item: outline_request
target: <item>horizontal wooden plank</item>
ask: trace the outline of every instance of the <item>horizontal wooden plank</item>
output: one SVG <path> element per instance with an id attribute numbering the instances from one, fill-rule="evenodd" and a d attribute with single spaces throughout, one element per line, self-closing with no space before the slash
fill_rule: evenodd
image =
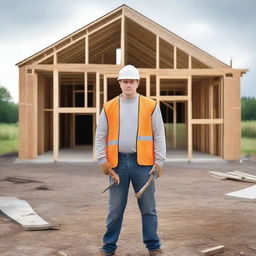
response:
<path id="1" fill-rule="evenodd" d="M 223 123 L 223 119 L 192 119 L 192 124 L 221 124 Z"/>
<path id="2" fill-rule="evenodd" d="M 42 70 L 43 71 L 51 71 L 56 70 L 60 72 L 86 72 L 84 71 L 93 72 L 98 72 L 105 73 L 109 72 L 114 73 L 118 72 L 124 66 L 113 64 L 74 64 L 66 63 L 64 64 L 42 64 L 44 65 L 38 64 L 28 65 L 27 68 L 30 69 L 34 69 L 38 71 Z M 139 68 L 140 74 L 144 76 L 148 75 L 146 74 L 159 75 L 161 79 L 175 78 L 186 79 L 189 75 L 196 76 L 223 76 L 228 72 L 227 69 L 163 69 Z M 232 72 L 237 72 L 241 74 L 248 71 L 247 69 L 233 69 Z"/>
<path id="3" fill-rule="evenodd" d="M 171 96 L 158 96 L 157 98 L 161 101 L 186 101 L 188 100 L 188 96 L 175 96 L 169 95 Z"/>
<path id="4" fill-rule="evenodd" d="M 96 108 L 90 107 L 86 108 L 76 107 L 72 107 L 68 108 L 66 107 L 62 107 L 57 109 L 58 113 L 96 113 Z"/>

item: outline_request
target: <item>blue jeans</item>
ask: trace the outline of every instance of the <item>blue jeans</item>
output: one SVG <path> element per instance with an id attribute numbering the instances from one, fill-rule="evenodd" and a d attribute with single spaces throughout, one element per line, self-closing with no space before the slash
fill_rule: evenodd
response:
<path id="1" fill-rule="evenodd" d="M 152 167 L 153 166 L 142 166 L 137 164 L 137 154 L 135 153 L 128 154 L 124 153 L 118 153 L 119 161 L 118 166 L 114 169 L 120 177 L 120 184 L 112 187 L 109 193 L 109 211 L 106 224 L 107 230 L 103 238 L 103 244 L 102 250 L 105 252 L 114 252 L 118 246 L 116 245 L 121 229 L 124 211 L 126 207 L 130 180 L 132 183 L 135 193 L 139 191 L 146 182 L 149 176 L 148 174 Z M 157 232 L 158 221 L 157 219 L 155 199 L 154 195 L 155 189 L 153 182 L 137 202 L 142 216 L 143 240 L 148 250 L 155 250 L 160 248 L 160 241 Z"/>

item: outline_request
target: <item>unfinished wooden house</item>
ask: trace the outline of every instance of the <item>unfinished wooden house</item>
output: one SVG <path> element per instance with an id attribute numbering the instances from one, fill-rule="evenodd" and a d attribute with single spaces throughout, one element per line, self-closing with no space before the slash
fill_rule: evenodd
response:
<path id="1" fill-rule="evenodd" d="M 19 159 L 33 159 L 47 152 L 51 152 L 53 160 L 58 161 L 61 150 L 66 149 L 75 149 L 88 150 L 95 153 L 94 140 L 96 126 L 103 104 L 117 95 L 121 92 L 117 80 L 118 72 L 125 64 L 132 64 L 139 69 L 142 77 L 139 88 L 139 93 L 156 100 L 160 105 L 166 129 L 167 143 L 167 150 L 183 150 L 186 154 L 188 160 L 193 159 L 193 152 L 201 152 L 229 160 L 240 160 L 240 77 L 248 70 L 234 69 L 134 10 L 124 4 L 118 8 L 33 55 L 18 63 L 19 71 L 19 133 L 20 137 L 19 152 Z"/>

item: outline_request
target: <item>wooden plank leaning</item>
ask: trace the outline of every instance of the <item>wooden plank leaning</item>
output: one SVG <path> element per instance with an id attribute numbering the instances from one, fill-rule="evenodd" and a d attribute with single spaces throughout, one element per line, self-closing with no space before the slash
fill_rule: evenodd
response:
<path id="1" fill-rule="evenodd" d="M 248 176 L 243 174 L 244 175 L 239 175 L 236 173 L 231 172 L 225 173 L 213 171 L 210 171 L 210 173 L 223 178 L 227 179 L 231 179 L 236 180 L 249 182 L 256 183 L 256 176 L 255 178 L 251 177 Z"/>
<path id="2" fill-rule="evenodd" d="M 41 218 L 40 216 L 36 214 L 28 202 L 24 200 L 21 200 L 15 197 L 0 197 L 0 212 L 7 216 L 13 220 L 18 223 L 26 230 L 39 230 L 56 229 L 60 229 L 60 224 L 52 223 L 50 223 Z"/>

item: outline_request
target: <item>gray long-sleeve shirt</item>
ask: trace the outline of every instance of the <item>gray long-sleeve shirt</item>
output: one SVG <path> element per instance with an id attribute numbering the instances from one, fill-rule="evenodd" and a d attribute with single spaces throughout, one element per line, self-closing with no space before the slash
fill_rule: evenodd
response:
<path id="1" fill-rule="evenodd" d="M 126 153 L 131 153 L 136 152 L 136 143 L 138 116 L 138 105 L 139 95 L 137 94 L 134 98 L 130 99 L 126 99 L 121 96 L 120 99 L 120 122 L 119 145 L 119 152 Z M 154 145 L 155 163 L 162 166 L 166 157 L 166 147 L 164 126 L 160 109 L 158 105 L 157 105 L 152 115 L 152 124 Z M 96 146 L 97 156 L 99 164 L 102 164 L 107 161 L 106 150 L 106 143 L 108 127 L 106 116 L 104 110 L 102 110 L 100 115 L 99 120 L 96 131 Z"/>

